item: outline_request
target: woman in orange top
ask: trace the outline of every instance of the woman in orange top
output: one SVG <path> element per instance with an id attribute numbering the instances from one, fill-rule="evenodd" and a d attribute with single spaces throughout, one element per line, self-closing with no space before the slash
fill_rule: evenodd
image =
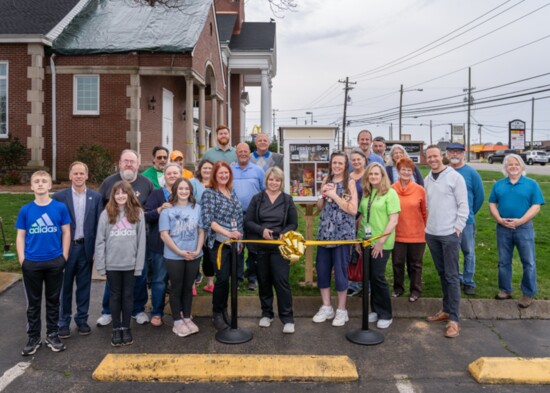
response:
<path id="1" fill-rule="evenodd" d="M 411 180 L 416 166 L 410 158 L 403 157 L 397 163 L 399 178 L 392 186 L 400 197 L 401 211 L 396 230 L 396 237 L 392 257 L 392 261 L 394 277 L 394 288 L 392 297 L 400 297 L 404 291 L 404 269 L 406 265 L 410 283 L 410 293 L 409 302 L 415 302 L 420 296 L 422 288 L 422 265 L 425 246 L 425 230 L 427 218 L 426 201 L 426 196 L 424 188 Z"/>

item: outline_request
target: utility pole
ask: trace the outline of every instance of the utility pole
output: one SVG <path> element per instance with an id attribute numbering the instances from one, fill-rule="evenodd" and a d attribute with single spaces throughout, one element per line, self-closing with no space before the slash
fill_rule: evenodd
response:
<path id="1" fill-rule="evenodd" d="M 467 113 L 467 149 L 468 153 L 467 158 L 467 162 L 470 162 L 470 152 L 471 120 L 471 111 L 472 97 L 471 92 L 476 88 L 472 88 L 471 83 L 471 67 L 469 67 L 468 70 L 468 87 L 467 89 L 463 89 L 463 91 L 467 91 L 467 106 L 468 104 Z"/>
<path id="2" fill-rule="evenodd" d="M 433 142 L 432 135 L 433 137 L 432 130 L 432 120 L 430 120 L 430 145 L 434 144 L 433 143 Z"/>
<path id="3" fill-rule="evenodd" d="M 534 109 L 535 104 L 535 100 L 533 96 L 532 101 L 531 126 L 531 142 L 530 146 L 532 151 L 534 147 L 534 113 L 535 107 Z"/>
<path id="4" fill-rule="evenodd" d="M 482 124 L 478 124 L 479 141 L 479 144 L 482 145 L 482 133 L 481 133 L 483 125 Z"/>
<path id="5" fill-rule="evenodd" d="M 401 140 L 402 134 L 402 109 L 403 91 L 403 86 L 401 83 L 400 88 L 400 94 L 399 113 L 399 140 Z"/>
<path id="6" fill-rule="evenodd" d="M 276 109 L 273 109 L 272 111 L 273 115 L 273 121 L 272 136 L 271 140 L 274 141 L 275 141 L 276 137 L 276 112 L 280 110 Z"/>
<path id="7" fill-rule="evenodd" d="M 358 83 L 356 82 L 349 82 L 349 77 L 346 77 L 345 81 L 341 80 L 337 81 L 340 83 L 345 83 L 345 87 L 344 89 L 345 93 L 344 104 L 343 121 L 342 126 L 342 143 L 341 150 L 344 151 L 345 147 L 345 142 L 346 132 L 345 134 L 347 120 L 346 122 L 347 110 L 347 105 L 349 98 L 349 91 L 353 89 L 353 88 L 348 85 L 354 85 Z"/>

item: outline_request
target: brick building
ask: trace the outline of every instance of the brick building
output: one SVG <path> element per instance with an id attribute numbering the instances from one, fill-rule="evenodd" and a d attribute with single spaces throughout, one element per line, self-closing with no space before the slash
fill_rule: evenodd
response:
<path id="1" fill-rule="evenodd" d="M 144 0 L 20 0 L 0 0 L 0 110 L 0 144 L 12 136 L 19 138 L 28 150 L 28 166 L 33 167 L 49 167 L 58 179 L 65 178 L 76 148 L 83 144 L 98 144 L 108 149 L 116 161 L 122 148 L 132 148 L 139 152 L 144 165 L 150 165 L 152 147 L 159 144 L 184 152 L 189 167 L 216 141 L 210 131 L 220 124 L 229 124 L 232 130 L 232 144 L 239 143 L 246 113 L 246 86 L 262 86 L 262 125 L 270 132 L 271 94 L 271 80 L 276 71 L 275 23 L 245 23 L 243 0 L 178 0 L 178 7 L 151 6 Z"/>

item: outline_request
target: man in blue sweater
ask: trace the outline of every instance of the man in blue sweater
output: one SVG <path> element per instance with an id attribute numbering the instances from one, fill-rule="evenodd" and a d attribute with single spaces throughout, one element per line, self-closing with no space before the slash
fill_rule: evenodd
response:
<path id="1" fill-rule="evenodd" d="M 450 143 L 446 149 L 451 167 L 457 171 L 464 179 L 467 187 L 468 197 L 469 215 L 462 233 L 461 242 L 461 248 L 464 258 L 463 272 L 459 274 L 460 281 L 463 286 L 464 295 L 475 295 L 475 284 L 474 280 L 475 266 L 475 216 L 481 207 L 483 203 L 485 195 L 481 177 L 476 170 L 464 162 L 465 154 L 465 148 L 463 144 L 457 143 Z"/>

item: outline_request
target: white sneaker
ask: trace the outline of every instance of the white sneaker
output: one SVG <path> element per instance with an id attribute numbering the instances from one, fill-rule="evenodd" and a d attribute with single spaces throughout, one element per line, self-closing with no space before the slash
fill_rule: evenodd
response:
<path id="1" fill-rule="evenodd" d="M 294 323 L 285 323 L 283 329 L 283 333 L 287 334 L 291 334 L 295 332 L 295 327 Z"/>
<path id="2" fill-rule="evenodd" d="M 370 312 L 368 315 L 368 321 L 369 323 L 373 323 L 378 321 L 378 314 L 374 312 Z"/>
<path id="3" fill-rule="evenodd" d="M 262 317 L 259 322 L 259 326 L 265 328 L 266 328 L 270 327 L 272 322 L 273 322 L 273 319 L 271 318 L 266 317 Z"/>
<path id="4" fill-rule="evenodd" d="M 314 315 L 313 320 L 313 322 L 317 323 L 321 323 L 334 318 L 335 314 L 334 310 L 332 306 L 321 306 L 318 312 Z"/>
<path id="5" fill-rule="evenodd" d="M 199 327 L 190 319 L 188 320 L 184 320 L 184 322 L 189 330 L 190 330 L 191 334 L 194 334 L 199 332 Z"/>
<path id="6" fill-rule="evenodd" d="M 183 320 L 174 321 L 173 332 L 180 337 L 185 337 L 191 335 L 192 333 L 188 326 L 187 325 Z"/>
<path id="7" fill-rule="evenodd" d="M 97 320 L 97 326 L 105 326 L 109 325 L 112 321 L 112 318 L 110 314 L 102 314 Z"/>
<path id="8" fill-rule="evenodd" d="M 349 318 L 347 310 L 344 310 L 338 309 L 337 308 L 335 317 L 332 323 L 332 326 L 338 327 L 340 326 L 344 326 L 347 321 L 348 323 L 349 319 Z"/>
<path id="9" fill-rule="evenodd" d="M 149 318 L 147 314 L 143 312 L 141 312 L 131 318 L 134 318 L 139 325 L 143 325 L 144 324 L 149 323 Z"/>
<path id="10" fill-rule="evenodd" d="M 377 328 L 381 329 L 385 329 L 389 327 L 392 324 L 393 320 L 394 319 L 385 320 L 383 319 L 379 319 L 377 322 Z"/>

